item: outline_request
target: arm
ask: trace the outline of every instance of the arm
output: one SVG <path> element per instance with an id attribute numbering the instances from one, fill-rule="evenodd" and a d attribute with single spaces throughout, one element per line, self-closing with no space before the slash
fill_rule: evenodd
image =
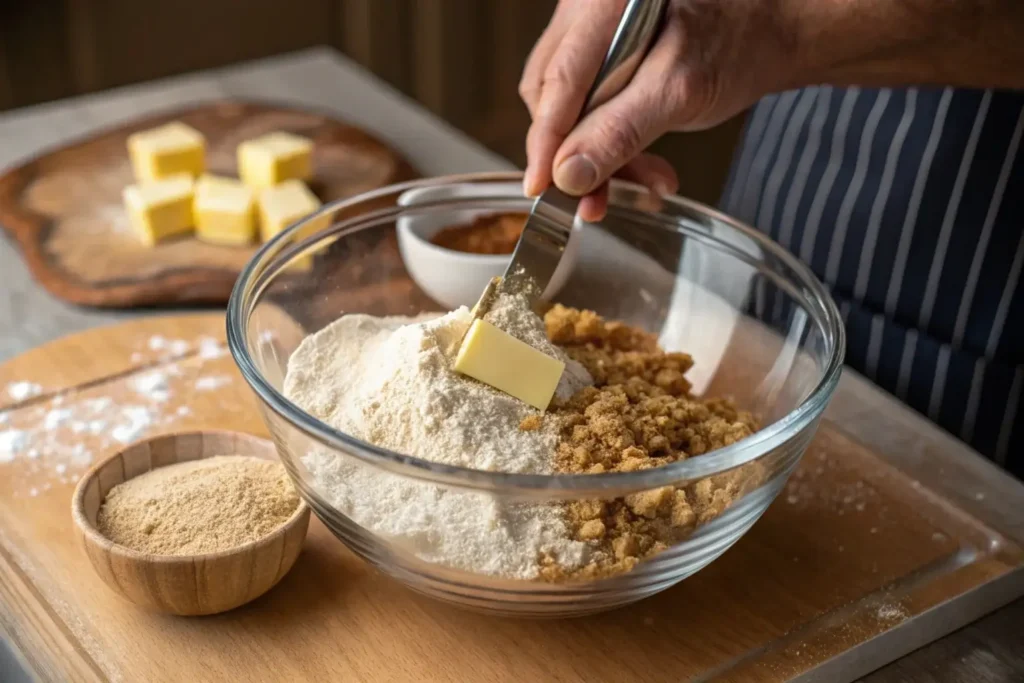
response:
<path id="1" fill-rule="evenodd" d="M 672 191 L 676 179 L 664 162 L 640 153 L 668 130 L 697 130 L 713 126 L 748 108 L 766 94 L 814 84 L 885 86 L 924 84 L 981 87 L 1024 88 L 1024 0 L 675 0 L 669 4 L 662 33 L 630 84 L 621 93 L 573 126 L 626 0 L 561 0 L 550 24 L 528 60 L 519 89 L 534 119 L 527 138 L 528 167 L 524 183 L 527 194 L 536 195 L 553 182 L 563 191 L 584 197 L 579 214 L 592 221 L 604 215 L 608 177 L 618 170 L 654 188 Z"/>
<path id="2" fill-rule="evenodd" d="M 805 61 L 816 66 L 820 74 L 816 82 L 878 86 L 927 85 L 1015 89 L 1024 88 L 1024 2 L 1017 0 L 826 0 L 802 2 L 792 2 L 793 24 L 806 51 Z"/>

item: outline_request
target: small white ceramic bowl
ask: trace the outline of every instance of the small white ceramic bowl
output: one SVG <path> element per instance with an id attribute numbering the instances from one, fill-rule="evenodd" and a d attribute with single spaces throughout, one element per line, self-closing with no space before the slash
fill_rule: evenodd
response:
<path id="1" fill-rule="evenodd" d="M 533 200 L 521 195 L 521 188 L 515 183 L 467 184 L 419 188 L 402 193 L 397 201 L 400 206 L 418 206 L 452 198 L 520 195 L 522 199 L 503 199 L 498 211 L 493 200 L 487 201 L 487 208 L 468 208 L 454 211 L 450 208 L 436 212 L 425 211 L 403 214 L 396 221 L 399 249 L 410 276 L 427 295 L 449 309 L 474 305 L 490 280 L 504 273 L 512 255 L 490 255 L 461 252 L 436 245 L 430 240 L 445 227 L 468 224 L 482 216 L 506 213 L 529 213 Z M 578 234 L 583 224 L 576 218 L 572 234 L 561 262 L 543 296 L 545 300 L 553 298 L 564 285 L 575 261 L 579 243 Z"/>

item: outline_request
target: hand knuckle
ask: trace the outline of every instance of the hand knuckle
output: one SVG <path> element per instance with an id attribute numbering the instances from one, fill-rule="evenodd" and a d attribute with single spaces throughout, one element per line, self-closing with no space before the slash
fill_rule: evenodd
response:
<path id="1" fill-rule="evenodd" d="M 543 77 L 543 88 L 551 87 L 557 90 L 561 90 L 566 91 L 575 89 L 578 85 L 578 76 L 575 71 L 567 61 L 560 58 L 555 58 L 548 66 L 545 70 Z"/>
<path id="2" fill-rule="evenodd" d="M 706 127 L 709 121 L 713 121 L 714 114 L 719 108 L 721 93 L 721 82 L 712 71 L 690 73 L 669 95 L 670 99 L 666 103 L 667 111 L 671 112 L 672 123 L 689 127 L 693 126 Z"/>
<path id="3" fill-rule="evenodd" d="M 518 93 L 522 99 L 527 100 L 535 93 L 538 91 L 537 84 L 532 80 L 522 79 L 518 85 Z"/>
<path id="4" fill-rule="evenodd" d="M 632 117 L 616 112 L 608 115 L 603 126 L 602 137 L 611 157 L 617 159 L 627 159 L 636 153 L 642 145 L 642 135 L 636 121 Z"/>

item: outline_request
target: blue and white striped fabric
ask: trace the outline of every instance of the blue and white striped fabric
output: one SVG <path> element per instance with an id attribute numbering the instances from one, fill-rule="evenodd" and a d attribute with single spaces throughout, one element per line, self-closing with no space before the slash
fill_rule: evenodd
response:
<path id="1" fill-rule="evenodd" d="M 840 307 L 848 332 L 847 364 L 1018 476 L 1024 476 L 1024 227 L 1024 92 L 937 89 L 872 89 L 817 87 L 767 97 L 751 112 L 722 202 L 723 210 L 765 232 L 803 260 L 826 283 Z"/>

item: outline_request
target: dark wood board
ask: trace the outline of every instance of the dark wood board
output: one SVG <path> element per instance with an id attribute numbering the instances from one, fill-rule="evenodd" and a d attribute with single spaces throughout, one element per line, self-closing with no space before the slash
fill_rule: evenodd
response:
<path id="1" fill-rule="evenodd" d="M 129 134 L 179 119 L 201 131 L 207 138 L 207 168 L 212 173 L 236 176 L 235 150 L 240 141 L 280 129 L 314 139 L 314 179 L 309 184 L 323 201 L 337 200 L 415 177 L 415 171 L 400 154 L 366 132 L 322 114 L 269 104 L 220 101 L 183 110 L 164 113 L 49 151 L 0 176 L 0 223 L 17 243 L 34 277 L 53 295 L 76 304 L 110 308 L 191 304 L 221 304 L 226 302 L 238 273 L 257 248 L 209 245 L 190 237 L 146 247 L 133 235 L 121 202 L 122 188 L 133 181 L 125 144 Z"/>

